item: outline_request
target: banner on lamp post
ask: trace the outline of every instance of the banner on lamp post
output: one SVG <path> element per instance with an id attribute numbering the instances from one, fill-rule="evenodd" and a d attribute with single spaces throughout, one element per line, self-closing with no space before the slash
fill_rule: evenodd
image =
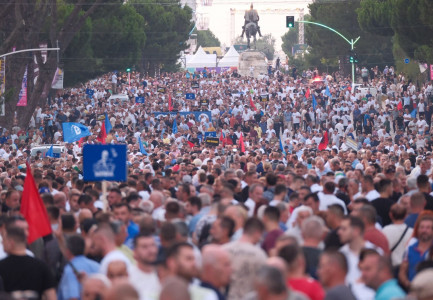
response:
<path id="1" fill-rule="evenodd" d="M 17 106 L 27 106 L 27 65 L 25 71 L 25 72 L 23 77 L 21 89 L 19 93 L 19 97 L 18 101 Z"/>

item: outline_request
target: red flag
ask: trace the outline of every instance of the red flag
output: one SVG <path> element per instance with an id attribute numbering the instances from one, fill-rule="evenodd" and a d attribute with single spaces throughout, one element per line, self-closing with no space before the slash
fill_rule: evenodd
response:
<path id="1" fill-rule="evenodd" d="M 46 209 L 37 189 L 31 170 L 30 166 L 27 162 L 26 167 L 26 176 L 22 195 L 20 212 L 24 217 L 28 224 L 29 229 L 28 242 L 30 244 L 39 238 L 50 234 L 52 231 L 50 223 Z"/>
<path id="2" fill-rule="evenodd" d="M 172 101 L 171 94 L 169 95 L 168 104 L 168 108 L 170 112 L 173 110 Z"/>
<path id="3" fill-rule="evenodd" d="M 400 100 L 397 106 L 397 110 L 402 110 L 403 108 L 402 102 Z"/>
<path id="4" fill-rule="evenodd" d="M 328 138 L 328 134 L 326 130 L 325 132 L 321 140 L 321 141 L 318 146 L 318 150 L 320 150 L 321 151 L 326 149 L 328 145 L 329 141 Z"/>
<path id="5" fill-rule="evenodd" d="M 244 142 L 243 135 L 242 132 L 239 140 L 241 151 L 241 152 L 245 152 L 245 147 Z"/>
<path id="6" fill-rule="evenodd" d="M 310 89 L 307 89 L 305 96 L 307 99 L 310 97 Z"/>
<path id="7" fill-rule="evenodd" d="M 105 121 L 103 121 L 102 124 L 100 131 L 98 135 L 97 140 L 101 142 L 103 144 L 107 143 L 106 142 L 107 135 L 105 125 Z"/>
<path id="8" fill-rule="evenodd" d="M 81 149 L 82 145 L 83 141 L 84 143 L 84 137 L 82 137 L 81 139 L 80 137 L 79 143 L 80 144 L 78 144 Z"/>
<path id="9" fill-rule="evenodd" d="M 192 148 L 194 147 L 194 143 L 193 143 L 189 141 L 187 141 L 188 145 Z"/>
<path id="10" fill-rule="evenodd" d="M 254 109 L 252 110 L 257 111 L 257 109 L 252 99 L 251 94 L 250 96 L 250 106 Z"/>
<path id="11" fill-rule="evenodd" d="M 220 138 L 219 139 L 222 144 L 223 148 L 225 145 L 225 140 L 224 135 L 222 129 L 221 131 Z"/>

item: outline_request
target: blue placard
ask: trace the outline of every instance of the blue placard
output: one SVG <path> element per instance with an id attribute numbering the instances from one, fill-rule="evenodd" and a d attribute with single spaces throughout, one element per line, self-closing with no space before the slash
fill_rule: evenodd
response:
<path id="1" fill-rule="evenodd" d="M 407 64 L 411 61 L 410 60 L 409 58 L 405 58 L 404 60 L 405 64 Z"/>
<path id="2" fill-rule="evenodd" d="M 207 121 L 212 121 L 211 112 L 209 111 L 190 111 L 186 112 L 156 112 L 154 113 L 155 117 L 157 117 L 161 115 L 166 115 L 170 114 L 171 115 L 175 115 L 179 114 L 182 116 L 186 116 L 192 114 L 195 116 L 196 121 L 201 121 L 203 117 L 205 117 L 209 120 Z"/>
<path id="3" fill-rule="evenodd" d="M 186 93 L 186 99 L 189 100 L 194 100 L 195 98 L 195 94 L 193 93 Z"/>
<path id="4" fill-rule="evenodd" d="M 205 131 L 204 136 L 206 140 L 206 137 L 217 137 L 216 132 L 217 131 L 212 131 L 210 132 L 206 132 Z"/>
<path id="5" fill-rule="evenodd" d="M 143 96 L 139 97 L 135 97 L 135 103 L 140 103 L 144 104 L 145 102 L 145 97 Z"/>
<path id="6" fill-rule="evenodd" d="M 88 98 L 92 98 L 92 97 L 94 94 L 94 90 L 92 89 L 87 88 L 86 91 L 87 92 L 85 92 L 88 97 Z"/>
<path id="7" fill-rule="evenodd" d="M 126 181 L 127 177 L 127 149 L 126 145 L 92 145 L 86 144 L 83 148 L 83 176 L 85 181 L 101 181 L 105 180 L 110 181 Z"/>

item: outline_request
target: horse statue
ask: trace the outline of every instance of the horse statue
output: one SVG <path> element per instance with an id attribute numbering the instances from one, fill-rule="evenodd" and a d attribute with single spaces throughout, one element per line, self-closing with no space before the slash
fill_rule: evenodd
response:
<path id="1" fill-rule="evenodd" d="M 250 40 L 252 36 L 254 39 L 254 49 L 256 49 L 256 35 L 258 31 L 257 24 L 254 22 L 249 22 L 249 23 L 245 25 L 245 31 L 247 39 L 247 46 L 249 50 L 250 48 Z"/>

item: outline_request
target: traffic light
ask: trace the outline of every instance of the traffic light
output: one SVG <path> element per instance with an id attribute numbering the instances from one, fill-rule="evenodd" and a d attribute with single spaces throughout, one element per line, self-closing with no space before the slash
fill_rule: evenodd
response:
<path id="1" fill-rule="evenodd" d="M 295 20 L 294 21 L 294 16 L 286 16 L 286 27 L 289 28 L 294 28 Z"/>
<path id="2" fill-rule="evenodd" d="M 351 50 L 349 56 L 349 62 L 352 63 L 358 63 L 358 58 L 356 52 L 353 50 Z"/>
<path id="3" fill-rule="evenodd" d="M 131 72 L 131 68 L 127 68 L 126 71 L 127 72 Z"/>

